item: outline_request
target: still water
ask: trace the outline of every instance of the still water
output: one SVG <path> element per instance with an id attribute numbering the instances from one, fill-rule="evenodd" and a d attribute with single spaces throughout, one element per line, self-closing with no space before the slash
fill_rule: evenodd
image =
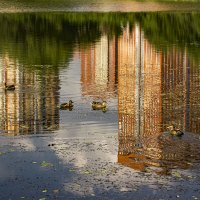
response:
<path id="1" fill-rule="evenodd" d="M 146 166 L 165 167 L 166 171 L 170 168 L 189 168 L 194 167 L 200 163 L 200 49 L 200 13 L 196 12 L 160 13 L 42 13 L 0 14 L 0 134 L 5 137 L 36 134 L 42 135 L 55 134 L 73 138 L 91 135 L 117 137 L 118 143 L 116 157 L 118 163 L 134 169 L 144 170 Z M 91 104 L 93 100 L 98 101 L 106 100 L 107 104 L 106 113 L 99 110 L 92 110 Z M 183 137 L 174 137 L 169 134 L 167 127 L 173 124 L 184 132 Z M 59 109 L 59 105 L 71 99 L 74 103 L 74 107 L 71 111 Z M 16 85 L 15 91 L 5 91 L 4 82 Z"/>
<path id="2" fill-rule="evenodd" d="M 48 3 L 44 0 L 36 0 L 32 1 L 28 0 L 0 0 L 0 12 L 12 13 L 19 12 L 45 12 L 49 11 L 70 12 L 74 11 L 75 12 L 136 12 L 159 11 L 189 11 L 200 10 L 200 0 L 192 0 L 188 1 L 184 0 L 151 0 L 153 1 L 145 0 L 140 1 L 126 0 L 69 0 L 49 0 Z"/>

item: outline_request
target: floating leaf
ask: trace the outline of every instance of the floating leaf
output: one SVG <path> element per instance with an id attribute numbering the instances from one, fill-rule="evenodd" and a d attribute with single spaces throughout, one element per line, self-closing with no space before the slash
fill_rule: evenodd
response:
<path id="1" fill-rule="evenodd" d="M 38 162 L 34 161 L 31 163 L 35 164 Z"/>
<path id="2" fill-rule="evenodd" d="M 44 161 L 42 161 L 41 166 L 42 167 L 52 167 L 53 165 L 54 164 Z"/>
<path id="3" fill-rule="evenodd" d="M 83 172 L 85 173 L 83 174 L 91 174 L 91 172 L 87 170 Z"/>
<path id="4" fill-rule="evenodd" d="M 77 183 L 73 183 L 72 185 L 71 183 L 71 189 L 74 190 L 79 190 L 81 186 L 81 185 Z"/>
<path id="5" fill-rule="evenodd" d="M 30 126 L 24 125 L 20 125 L 21 128 L 28 129 L 29 127 Z"/>
<path id="6" fill-rule="evenodd" d="M 77 170 L 73 169 L 70 169 L 69 172 L 75 172 Z"/>
<path id="7" fill-rule="evenodd" d="M 146 168 L 142 171 L 149 173 L 153 172 L 153 170 L 149 168 Z"/>
<path id="8" fill-rule="evenodd" d="M 192 166 L 193 164 L 189 162 L 187 162 L 187 164 Z"/>
<path id="9" fill-rule="evenodd" d="M 49 190 L 45 189 L 41 191 L 43 192 L 44 193 L 45 193 Z"/>
<path id="10" fill-rule="evenodd" d="M 173 174 L 172 175 L 176 177 L 181 178 L 181 174 L 179 172 L 175 171 L 171 173 Z"/>
<path id="11" fill-rule="evenodd" d="M 40 200 L 46 200 L 46 198 L 44 197 L 42 198 L 38 199 Z"/>
<path id="12" fill-rule="evenodd" d="M 59 193 L 60 190 L 58 189 L 54 189 L 53 192 L 55 193 Z"/>

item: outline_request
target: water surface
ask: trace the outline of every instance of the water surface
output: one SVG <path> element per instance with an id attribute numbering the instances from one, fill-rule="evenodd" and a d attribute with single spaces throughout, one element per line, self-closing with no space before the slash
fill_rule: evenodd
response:
<path id="1" fill-rule="evenodd" d="M 37 0 L 33 1 L 23 0 L 17 1 L 19 0 L 10 0 L 9 2 L 5 0 L 0 0 L 0 12 L 12 13 L 21 12 L 42 12 L 57 11 L 62 12 L 62 11 L 66 12 L 66 11 L 70 12 L 74 11 L 75 12 L 130 12 L 165 11 L 189 11 L 200 10 L 200 4 L 199 0 L 189 1 L 179 0 L 179 3 L 175 0 L 171 0 L 147 1 L 115 0 L 103 0 L 99 1 L 95 0 L 86 0 L 82 1 L 78 0 L 74 1 L 70 0 L 51 0 L 47 2 L 44 0 Z"/>
<path id="2" fill-rule="evenodd" d="M 200 130 L 200 58 L 200 12 L 169 12 L 161 13 L 155 13 L 26 13 L 0 14 L 0 82 L 1 86 L 0 95 L 0 130 L 2 136 L 15 136 L 36 134 L 43 135 L 52 134 L 61 139 L 95 138 L 103 145 L 109 138 L 113 138 L 107 150 L 110 154 L 104 159 L 135 169 L 144 171 L 151 167 L 156 167 L 155 172 L 169 174 L 171 169 L 198 169 L 200 160 L 199 152 L 200 148 L 199 134 Z M 100 110 L 92 110 L 90 103 L 95 100 L 107 100 L 107 109 L 105 113 Z M 166 128 L 173 124 L 185 133 L 181 138 L 171 136 Z M 74 100 L 74 107 L 71 111 L 59 109 L 59 105 L 70 100 Z M 15 91 L 4 91 L 4 82 L 16 85 Z M 76 165 L 81 167 L 88 156 L 96 156 L 89 153 Z M 68 159 L 60 151 L 56 151 L 57 156 L 62 160 Z"/>

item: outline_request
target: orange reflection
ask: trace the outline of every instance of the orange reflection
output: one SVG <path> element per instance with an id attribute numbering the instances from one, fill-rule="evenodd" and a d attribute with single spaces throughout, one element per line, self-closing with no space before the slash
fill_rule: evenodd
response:
<path id="1" fill-rule="evenodd" d="M 59 117 L 59 110 L 57 106 L 59 102 L 59 97 L 58 93 L 59 87 L 59 81 L 56 76 L 57 71 L 45 69 L 41 77 L 36 70 L 31 70 L 27 68 L 19 68 L 19 65 L 7 56 L 2 59 L 1 83 L 2 89 L 0 100 L 1 130 L 5 131 L 7 135 L 31 134 L 35 133 L 39 133 L 44 130 L 54 130 L 58 129 Z M 15 91 L 5 91 L 3 86 L 5 81 L 8 84 L 15 84 L 16 88 Z"/>
<path id="2" fill-rule="evenodd" d="M 162 134 L 162 126 L 161 128 L 162 121 L 161 80 L 161 65 L 162 55 L 156 52 L 144 37 L 143 33 L 138 25 L 136 24 L 132 32 L 128 32 L 129 28 L 125 29 L 122 36 L 119 40 L 119 53 L 120 57 L 119 61 L 118 82 L 118 101 L 119 123 L 119 146 L 118 161 L 125 165 L 133 167 L 135 169 L 144 169 L 146 165 L 145 156 L 140 152 L 136 153 L 141 145 L 143 147 L 144 138 L 151 136 L 149 135 L 158 136 Z M 159 142 L 155 140 L 153 146 L 159 148 Z"/>
<path id="3" fill-rule="evenodd" d="M 118 87 L 118 100 L 119 134 L 119 139 L 118 162 L 122 164 L 136 169 L 143 170 L 146 166 L 167 167 L 179 166 L 180 167 L 189 167 L 188 163 L 195 159 L 188 156 L 193 154 L 198 161 L 199 157 L 195 152 L 196 151 L 193 147 L 193 141 L 187 140 L 177 140 L 169 135 L 163 134 L 167 126 L 173 123 L 184 131 L 189 131 L 195 133 L 200 133 L 199 127 L 200 121 L 199 119 L 200 113 L 194 111 L 194 107 L 199 111 L 199 104 L 200 96 L 197 91 L 199 86 L 200 76 L 200 72 L 185 50 L 181 51 L 173 47 L 167 51 L 159 52 L 146 40 L 140 26 L 136 24 L 131 32 L 128 26 L 124 30 L 122 35 L 119 39 L 119 48 Z M 195 147 L 199 149 L 199 144 Z"/>
<path id="4" fill-rule="evenodd" d="M 116 59 L 118 55 L 117 48 L 117 42 L 115 38 L 109 39 L 108 35 L 103 35 L 98 42 L 96 42 L 94 46 L 89 47 L 85 50 L 81 50 L 80 52 L 81 68 L 81 78 L 82 94 L 83 96 L 87 95 L 91 95 L 96 97 L 99 98 L 106 99 L 107 97 L 111 97 L 115 96 L 117 76 L 117 64 Z"/>

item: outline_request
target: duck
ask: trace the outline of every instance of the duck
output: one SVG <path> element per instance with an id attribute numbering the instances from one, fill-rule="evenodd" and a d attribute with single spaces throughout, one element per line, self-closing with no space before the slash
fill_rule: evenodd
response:
<path id="1" fill-rule="evenodd" d="M 93 100 L 92 105 L 93 110 L 97 110 L 104 109 L 106 108 L 107 102 L 105 101 L 100 102 L 94 101 Z"/>
<path id="2" fill-rule="evenodd" d="M 172 125 L 166 128 L 169 130 L 169 131 L 171 135 L 176 136 L 182 136 L 184 133 L 179 129 L 174 127 L 176 126 Z"/>
<path id="3" fill-rule="evenodd" d="M 14 84 L 10 85 L 7 85 L 5 82 L 5 90 L 10 90 L 11 91 L 15 90 L 15 85 Z"/>
<path id="4" fill-rule="evenodd" d="M 67 109 L 72 110 L 73 106 L 73 101 L 71 100 L 70 99 L 68 103 L 63 103 L 60 105 L 60 109 Z"/>

